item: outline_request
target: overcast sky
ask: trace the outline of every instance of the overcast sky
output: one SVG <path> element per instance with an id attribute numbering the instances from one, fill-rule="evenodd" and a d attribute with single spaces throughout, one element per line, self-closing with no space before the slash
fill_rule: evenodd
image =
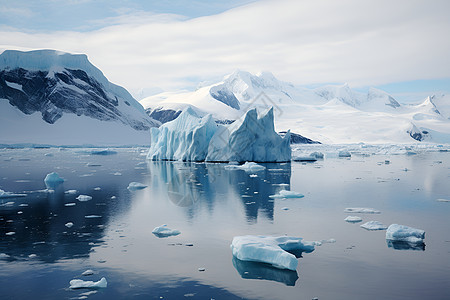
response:
<path id="1" fill-rule="evenodd" d="M 440 91 L 450 92 L 450 1 L 446 0 L 338 0 L 264 0 L 256 1 L 242 0 L 222 1 L 200 0 L 149 1 L 85 0 L 46 0 L 42 1 L 0 0 L 0 49 L 55 49 L 68 52 L 87 54 L 91 62 L 102 70 L 111 81 L 123 86 L 135 94 L 141 88 L 152 90 L 177 90 L 185 88 L 193 89 L 201 82 L 213 82 L 238 69 L 254 72 L 271 71 L 277 78 L 299 85 L 312 86 L 327 83 L 346 83 L 355 88 L 379 87 L 400 97 L 412 93 L 410 97 Z"/>

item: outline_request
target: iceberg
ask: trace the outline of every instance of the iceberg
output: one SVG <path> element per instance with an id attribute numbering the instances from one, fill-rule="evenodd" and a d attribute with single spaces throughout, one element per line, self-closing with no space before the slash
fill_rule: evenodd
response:
<path id="1" fill-rule="evenodd" d="M 92 200 L 92 196 L 86 195 L 79 195 L 76 199 L 81 202 L 84 202 Z"/>
<path id="2" fill-rule="evenodd" d="M 387 228 L 387 226 L 378 221 L 370 221 L 360 225 L 364 229 L 373 231 L 376 230 L 386 230 Z"/>
<path id="3" fill-rule="evenodd" d="M 153 234 L 159 238 L 163 238 L 166 237 L 179 235 L 181 233 L 179 230 L 173 229 L 168 228 L 166 224 L 165 224 L 158 227 L 155 227 L 152 232 Z"/>
<path id="4" fill-rule="evenodd" d="M 64 179 L 60 177 L 58 173 L 54 172 L 47 174 L 44 180 L 44 182 L 47 188 L 54 188 L 58 186 L 60 184 L 64 182 Z"/>
<path id="5" fill-rule="evenodd" d="M 362 218 L 355 216 L 349 216 L 344 219 L 346 222 L 353 223 L 361 222 L 362 220 Z"/>
<path id="6" fill-rule="evenodd" d="M 277 194 L 268 196 L 270 197 L 268 198 L 303 198 L 304 196 L 304 195 L 294 191 L 282 190 Z"/>
<path id="7" fill-rule="evenodd" d="M 396 224 L 392 224 L 387 228 L 386 235 L 386 240 L 390 241 L 403 242 L 417 244 L 423 243 L 425 236 L 425 231 L 423 230 L 413 228 L 408 226 Z"/>
<path id="8" fill-rule="evenodd" d="M 103 277 L 98 281 L 97 282 L 91 281 L 86 281 L 78 279 L 74 279 L 69 282 L 70 286 L 69 288 L 72 289 L 76 289 L 89 288 L 87 289 L 106 288 L 107 286 L 107 281 L 105 277 Z"/>
<path id="9" fill-rule="evenodd" d="M 296 270 L 298 263 L 297 257 L 300 257 L 302 252 L 312 252 L 315 248 L 314 243 L 308 242 L 303 242 L 302 238 L 283 236 L 279 237 L 265 236 L 238 236 L 233 238 L 231 246 L 233 256 L 242 261 L 248 261 L 266 263 L 280 269 Z"/>
<path id="10" fill-rule="evenodd" d="M 286 162 L 291 160 L 291 150 L 289 142 L 290 134 L 288 133 L 282 138 L 274 131 L 274 120 L 272 108 L 260 116 L 255 109 L 249 110 L 243 117 L 228 125 L 217 125 L 210 114 L 200 118 L 191 107 L 187 107 L 175 120 L 165 123 L 160 128 L 151 128 L 151 147 L 147 155 L 147 159 L 154 160 L 208 161 L 213 162 Z"/>
<path id="11" fill-rule="evenodd" d="M 242 165 L 240 165 L 230 164 L 226 166 L 225 165 L 225 169 L 230 170 L 243 170 L 247 172 L 256 172 L 265 170 L 266 168 L 263 166 L 253 162 L 246 162 Z"/>

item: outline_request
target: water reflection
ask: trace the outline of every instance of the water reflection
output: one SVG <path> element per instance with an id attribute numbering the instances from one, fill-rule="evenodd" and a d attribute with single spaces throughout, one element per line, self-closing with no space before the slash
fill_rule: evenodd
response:
<path id="1" fill-rule="evenodd" d="M 279 282 L 284 284 L 288 286 L 294 286 L 298 278 L 299 278 L 297 272 L 289 270 L 275 268 L 267 264 L 261 263 L 244 261 L 240 260 L 233 256 L 232 263 L 235 268 L 243 279 L 248 279 L 267 280 Z"/>
<path id="2" fill-rule="evenodd" d="M 396 241 L 388 240 L 386 241 L 389 248 L 392 248 L 396 250 L 410 250 L 421 251 L 425 251 L 425 244 L 423 243 L 412 243 L 401 241 Z"/>
<path id="3" fill-rule="evenodd" d="M 291 170 L 290 164 L 265 164 L 266 170 L 254 173 L 249 173 L 242 170 L 225 170 L 224 164 L 204 163 L 194 163 L 159 161 L 148 161 L 149 168 L 154 180 L 153 185 L 156 186 L 164 187 L 168 197 L 172 203 L 178 206 L 187 208 L 188 216 L 193 217 L 198 209 L 195 205 L 206 205 L 211 212 L 215 202 L 223 196 L 231 192 L 239 196 L 244 207 L 246 218 L 249 223 L 256 223 L 259 214 L 262 212 L 267 219 L 273 220 L 274 201 L 268 197 L 275 194 L 281 189 L 289 189 Z"/>

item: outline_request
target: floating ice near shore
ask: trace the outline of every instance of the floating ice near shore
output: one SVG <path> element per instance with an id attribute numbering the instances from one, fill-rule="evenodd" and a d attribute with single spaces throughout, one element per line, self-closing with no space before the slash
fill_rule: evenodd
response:
<path id="1" fill-rule="evenodd" d="M 7 192 L 1 189 L 0 190 L 0 198 L 9 198 L 20 197 L 24 197 L 27 195 L 25 194 L 16 194 L 11 192 Z"/>
<path id="2" fill-rule="evenodd" d="M 372 208 L 345 208 L 344 212 L 349 213 L 358 213 L 375 214 L 380 214 L 381 212 Z"/>
<path id="3" fill-rule="evenodd" d="M 107 286 L 107 281 L 105 277 L 104 277 L 100 280 L 96 282 L 92 281 L 86 281 L 78 279 L 74 279 L 69 282 L 70 286 L 69 288 L 72 289 L 81 289 L 86 288 L 91 289 L 102 288 L 106 288 Z"/>
<path id="4" fill-rule="evenodd" d="M 54 172 L 47 174 L 44 180 L 44 182 L 47 188 L 54 188 L 60 184 L 64 182 L 64 179 L 60 177 L 58 173 Z"/>
<path id="5" fill-rule="evenodd" d="M 305 196 L 302 194 L 294 191 L 282 190 L 277 194 L 268 196 L 271 198 L 302 198 Z"/>
<path id="6" fill-rule="evenodd" d="M 388 227 L 386 234 L 386 240 L 402 242 L 413 243 L 417 244 L 422 243 L 425 237 L 425 231 L 418 229 L 403 225 L 393 224 Z"/>
<path id="7" fill-rule="evenodd" d="M 346 222 L 353 223 L 361 222 L 362 220 L 362 218 L 355 216 L 349 216 L 344 219 Z"/>
<path id="8" fill-rule="evenodd" d="M 154 235 L 160 238 L 179 235 L 181 233 L 179 230 L 173 229 L 168 228 L 166 224 L 159 226 L 154 228 L 152 232 Z"/>
<path id="9" fill-rule="evenodd" d="M 216 124 L 210 114 L 200 118 L 189 106 L 175 120 L 165 123 L 160 128 L 151 128 L 151 137 L 152 143 L 146 159 L 157 160 L 207 161 L 216 162 L 226 162 L 233 161 L 280 162 L 291 161 L 291 149 L 289 144 L 290 136 L 289 132 L 283 139 L 274 130 L 273 109 L 269 109 L 266 113 L 259 116 L 256 109 L 251 109 L 241 118 L 226 126 Z"/>
<path id="10" fill-rule="evenodd" d="M 79 195 L 76 199 L 81 202 L 84 202 L 92 200 L 92 196 L 86 195 Z"/>
<path id="11" fill-rule="evenodd" d="M 133 191 L 143 189 L 147 187 L 148 186 L 141 183 L 137 182 L 133 182 L 129 183 L 129 184 L 127 188 L 128 190 Z"/>
<path id="12" fill-rule="evenodd" d="M 256 172 L 265 170 L 266 168 L 263 166 L 253 162 L 246 162 L 242 165 L 240 165 L 230 164 L 225 166 L 225 169 L 230 170 L 243 170 L 247 172 Z"/>
<path id="13" fill-rule="evenodd" d="M 373 230 L 371 231 L 378 230 L 386 230 L 387 228 L 387 226 L 378 221 L 370 221 L 365 223 L 359 226 L 367 230 Z"/>
<path id="14" fill-rule="evenodd" d="M 281 237 L 263 236 L 249 236 L 238 236 L 233 238 L 231 246 L 233 255 L 240 260 L 266 263 L 278 268 L 283 269 L 296 270 L 298 263 L 297 256 L 291 253 L 311 252 L 315 250 L 314 243 L 304 241 L 303 243 L 302 238 L 282 236 Z"/>

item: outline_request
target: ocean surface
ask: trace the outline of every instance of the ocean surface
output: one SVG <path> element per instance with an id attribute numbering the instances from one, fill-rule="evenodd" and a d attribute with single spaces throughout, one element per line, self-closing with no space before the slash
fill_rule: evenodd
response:
<path id="1" fill-rule="evenodd" d="M 110 149 L 107 153 L 92 149 L 0 149 L 0 190 L 21 195 L 17 197 L 0 198 L 0 299 L 321 299 L 450 299 L 450 152 L 444 147 L 376 147 L 356 145 L 344 149 L 353 153 L 350 158 L 339 158 L 339 147 L 317 146 L 298 146 L 293 153 L 300 156 L 317 150 L 325 153 L 325 159 L 314 162 L 297 162 L 278 164 L 262 164 L 266 170 L 251 173 L 241 170 L 228 170 L 225 164 L 147 161 L 145 148 Z M 240 261 L 233 257 L 230 247 L 233 237 L 242 235 L 293 236 L 319 242 L 312 253 L 303 253 L 296 271 L 281 270 L 265 264 Z M 425 245 L 394 244 L 386 242 L 384 230 L 368 231 L 359 226 L 368 221 L 379 221 L 387 226 L 396 223 L 426 230 Z M 71 289 L 69 282 L 74 279 L 96 281 L 106 277 L 108 287 L 97 289 Z M 160 238 L 151 233 L 154 228 L 163 225 L 181 231 L 180 235 Z M 284 189 L 302 193 L 304 198 L 281 199 L 269 197 Z M 45 186 L 44 179 L 50 172 L 56 172 L 65 180 L 62 184 Z M 344 209 L 357 207 L 377 209 L 379 214 L 348 214 Z M 138 190 L 127 189 L 131 182 L 140 182 L 148 187 Z M 343 220 L 350 215 L 362 217 L 362 223 L 349 223 Z M 77 201 L 79 195 L 92 196 L 90 201 Z M 86 270 L 93 270 L 92 275 L 82 276 Z"/>

